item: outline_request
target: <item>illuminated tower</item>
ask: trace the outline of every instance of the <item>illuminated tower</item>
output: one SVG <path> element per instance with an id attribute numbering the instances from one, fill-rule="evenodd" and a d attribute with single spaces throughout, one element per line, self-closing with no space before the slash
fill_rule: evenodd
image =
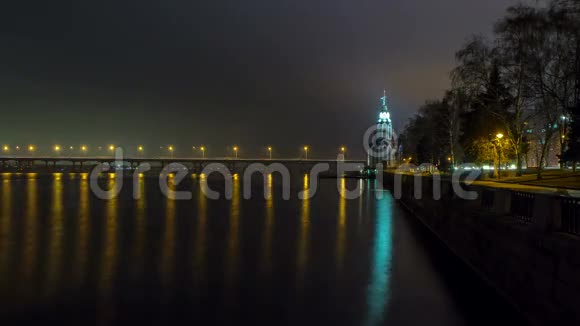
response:
<path id="1" fill-rule="evenodd" d="M 376 129 L 372 135 L 371 142 L 369 143 L 370 149 L 368 156 L 368 165 L 373 168 L 379 163 L 382 163 L 384 167 L 391 167 L 396 165 L 396 137 L 394 133 L 390 113 L 388 109 L 386 91 L 384 91 L 384 95 L 380 98 L 380 104 L 378 110 L 378 119 L 376 125 Z"/>

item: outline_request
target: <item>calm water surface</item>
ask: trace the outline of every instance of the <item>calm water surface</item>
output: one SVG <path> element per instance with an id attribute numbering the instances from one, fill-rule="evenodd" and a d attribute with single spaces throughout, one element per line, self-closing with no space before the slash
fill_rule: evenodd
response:
<path id="1" fill-rule="evenodd" d="M 375 184 L 367 181 L 323 179 L 316 195 L 308 200 L 298 200 L 297 193 L 308 188 L 307 177 L 292 179 L 292 200 L 281 200 L 281 187 L 275 178 L 268 179 L 272 187 L 272 199 L 264 199 L 262 182 L 254 182 L 252 200 L 243 199 L 242 179 L 233 178 L 233 200 L 207 200 L 200 190 L 199 177 L 188 179 L 179 187 L 193 191 L 192 201 L 173 201 L 162 196 L 156 178 L 141 178 L 141 199 L 134 200 L 129 179 L 117 199 L 105 201 L 92 196 L 86 175 L 65 173 L 51 175 L 1 174 L 0 195 L 0 319 L 4 324 L 37 320 L 62 324 L 100 325 L 132 323 L 157 324 L 181 321 L 203 324 L 225 324 L 240 322 L 279 324 L 397 325 L 486 325 L 499 322 L 522 323 L 504 302 L 455 259 L 385 192 L 382 200 L 375 199 Z M 362 197 L 351 200 L 344 199 L 339 193 L 358 185 L 362 186 Z M 223 192 L 223 180 L 214 180 L 209 185 Z"/>

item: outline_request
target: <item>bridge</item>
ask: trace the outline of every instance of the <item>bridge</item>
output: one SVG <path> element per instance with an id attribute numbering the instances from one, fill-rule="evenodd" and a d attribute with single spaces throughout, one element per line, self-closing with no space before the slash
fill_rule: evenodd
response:
<path id="1" fill-rule="evenodd" d="M 208 164 L 217 163 L 225 165 L 231 171 L 242 171 L 251 164 L 256 163 L 267 165 L 278 163 L 282 164 L 292 171 L 308 172 L 314 166 L 321 163 L 329 164 L 331 171 L 337 171 L 338 164 L 345 164 L 354 165 L 361 171 L 366 167 L 366 160 L 315 159 L 281 158 L 277 159 L 261 158 L 241 158 L 221 157 L 209 158 L 187 157 L 124 157 L 118 161 L 114 156 L 107 156 L 0 156 L 0 170 L 5 171 L 17 170 L 18 171 L 29 171 L 36 170 L 50 172 L 66 170 L 73 171 L 87 171 L 96 165 L 105 163 L 116 168 L 124 168 L 133 169 L 142 164 L 149 163 L 153 169 L 157 168 L 160 169 L 172 163 L 179 163 L 185 166 L 193 172 L 201 172 Z"/>

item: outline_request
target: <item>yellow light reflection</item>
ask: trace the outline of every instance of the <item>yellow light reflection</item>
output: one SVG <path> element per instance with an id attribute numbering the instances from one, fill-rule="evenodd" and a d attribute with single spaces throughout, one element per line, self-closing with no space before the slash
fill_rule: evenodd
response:
<path id="1" fill-rule="evenodd" d="M 263 273 L 268 274 L 272 273 L 272 243 L 274 223 L 274 204 L 272 190 L 273 177 L 271 173 L 267 177 L 267 188 L 264 190 L 267 191 L 265 224 L 264 227 L 262 243 L 263 243 L 262 250 L 262 269 Z"/>
<path id="2" fill-rule="evenodd" d="M 208 200 L 200 187 L 198 190 L 198 204 L 196 235 L 194 245 L 194 267 L 193 265 L 194 278 L 197 284 L 201 284 L 205 280 L 206 268 L 206 259 L 207 251 L 206 244 L 207 222 L 207 202 Z"/>
<path id="3" fill-rule="evenodd" d="M 54 173 L 54 179 L 52 185 L 52 193 L 50 215 L 50 224 L 48 246 L 48 252 L 46 292 L 50 294 L 58 288 L 60 280 L 62 279 L 62 273 L 61 266 L 63 258 L 64 224 L 65 212 L 63 208 L 63 192 L 62 173 Z"/>
<path id="4" fill-rule="evenodd" d="M 37 254 L 38 249 L 37 236 L 37 224 L 38 214 L 37 209 L 38 205 L 37 196 L 37 180 L 29 175 L 27 182 L 25 225 L 23 238 L 24 244 L 23 248 L 21 273 L 23 280 L 23 284 L 27 285 L 31 285 L 34 271 L 37 270 Z"/>
<path id="5" fill-rule="evenodd" d="M 109 324 L 114 317 L 113 314 L 114 309 L 111 305 L 112 286 L 114 281 L 116 267 L 118 259 L 118 220 L 117 216 L 118 212 L 117 199 L 119 197 L 115 197 L 104 202 L 105 206 L 104 245 L 102 249 L 101 267 L 99 284 L 102 302 L 100 302 L 97 313 L 100 319 L 99 324 Z M 115 187 L 115 180 L 111 178 L 108 182 L 108 189 Z"/>
<path id="6" fill-rule="evenodd" d="M 3 173 L 2 176 L 3 180 L 2 185 L 2 194 L 1 198 L 2 206 L 0 212 L 0 275 L 5 275 L 10 265 L 10 257 L 11 247 L 13 244 L 12 219 L 12 192 L 10 178 L 10 173 Z M 0 278 L 0 282 L 3 283 L 7 281 L 3 278 Z"/>
<path id="7" fill-rule="evenodd" d="M 337 270 L 339 273 L 343 271 L 342 270 L 344 263 L 345 248 L 346 234 L 346 179 L 342 177 L 341 181 L 339 201 L 338 219 L 337 230 L 337 242 L 336 246 L 337 264 Z"/>
<path id="8" fill-rule="evenodd" d="M 75 262 L 74 267 L 76 279 L 75 280 L 79 286 L 83 284 L 85 280 L 88 259 L 87 255 L 90 237 L 90 218 L 89 195 L 89 184 L 85 177 L 84 179 L 81 173 L 81 180 L 79 183 L 79 204 L 77 217 L 78 221 L 78 228 L 76 248 L 74 262 Z"/>
<path id="9" fill-rule="evenodd" d="M 297 265 L 297 279 L 299 288 L 303 288 L 304 284 L 304 280 L 308 259 L 309 243 L 310 221 L 309 177 L 306 173 L 303 178 L 303 197 L 301 209 L 301 214 L 299 238 L 298 242 Z"/>
<path id="10" fill-rule="evenodd" d="M 146 233 L 146 201 L 145 180 L 140 173 L 140 178 L 138 181 L 139 195 L 135 202 L 136 219 L 135 223 L 135 232 L 136 232 L 133 250 L 133 260 L 131 266 L 134 275 L 137 275 L 144 271 L 145 257 L 145 243 L 147 234 Z"/>

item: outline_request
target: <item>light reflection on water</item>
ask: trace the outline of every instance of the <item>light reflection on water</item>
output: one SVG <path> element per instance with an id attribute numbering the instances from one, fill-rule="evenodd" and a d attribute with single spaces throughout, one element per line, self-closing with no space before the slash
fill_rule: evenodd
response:
<path id="1" fill-rule="evenodd" d="M 0 210 L 0 283 L 2 287 L 6 286 L 8 279 L 8 268 L 11 262 L 10 258 L 12 254 L 12 244 L 14 233 L 12 229 L 13 224 L 12 221 L 12 201 L 11 174 L 9 173 L 2 173 L 2 206 Z"/>
<path id="2" fill-rule="evenodd" d="M 341 179 L 340 184 L 338 212 L 337 235 L 336 251 L 337 263 L 337 272 L 340 274 L 342 271 L 344 263 L 345 248 L 346 242 L 346 210 L 347 201 L 346 198 L 346 179 Z"/>
<path id="3" fill-rule="evenodd" d="M 29 286 L 33 283 L 32 276 L 32 272 L 36 269 L 38 245 L 37 233 L 38 231 L 38 213 L 37 180 L 35 175 L 31 174 L 27 181 L 26 192 L 25 223 L 23 233 L 24 233 L 23 240 L 22 265 L 20 272 L 24 284 L 28 284 Z"/>
<path id="4" fill-rule="evenodd" d="M 51 296 L 58 288 L 62 279 L 62 261 L 63 257 L 64 225 L 65 215 L 66 213 L 63 209 L 63 182 L 61 173 L 53 173 L 52 192 L 50 199 L 49 228 L 48 242 L 47 240 L 49 250 L 47 260 L 46 282 L 45 284 L 47 296 Z"/>
<path id="5" fill-rule="evenodd" d="M 392 254 L 392 217 L 393 206 L 392 197 L 385 196 L 381 199 L 377 199 L 375 203 L 377 208 L 376 210 L 377 216 L 375 220 L 375 233 L 372 254 L 371 272 L 370 283 L 367 292 L 367 300 L 368 310 L 365 325 L 377 325 L 383 318 L 384 310 L 389 296 L 389 283 Z"/>
<path id="6" fill-rule="evenodd" d="M 274 208 L 273 177 L 271 173 L 267 177 L 267 187 L 265 191 L 267 195 L 265 211 L 265 218 L 264 229 L 262 239 L 262 252 L 261 265 L 262 267 L 261 272 L 265 275 L 270 275 L 272 271 L 272 241 L 274 222 L 274 218 L 275 206 Z"/>
<path id="7" fill-rule="evenodd" d="M 310 221 L 310 207 L 309 184 L 309 178 L 306 173 L 303 178 L 303 186 L 304 196 L 302 202 L 300 213 L 300 226 L 297 259 L 297 269 L 298 289 L 302 290 L 304 286 L 304 279 L 306 270 L 306 266 L 308 262 L 309 231 Z"/>
<path id="8" fill-rule="evenodd" d="M 65 322 L 73 313 L 81 323 L 109 324 L 123 320 L 147 322 L 157 314 L 175 314 L 180 319 L 215 322 L 254 321 L 283 324 L 290 320 L 309 321 L 316 320 L 323 324 L 356 324 L 375 325 L 384 323 L 388 313 L 392 320 L 409 320 L 396 317 L 397 309 L 388 309 L 392 302 L 407 302 L 408 298 L 393 289 L 393 283 L 402 288 L 414 286 L 408 277 L 416 272 L 411 268 L 393 274 L 393 268 L 402 257 L 426 257 L 415 252 L 421 248 L 411 236 L 394 241 L 393 233 L 413 233 L 409 225 L 401 222 L 407 215 L 396 206 L 388 193 L 380 200 L 374 199 L 374 183 L 342 179 L 337 185 L 336 180 L 321 180 L 317 194 L 310 199 L 308 175 L 295 180 L 291 201 L 282 201 L 279 181 L 272 175 L 267 176 L 266 200 L 261 192 L 263 181 L 256 183 L 252 200 L 243 200 L 241 190 L 242 178 L 233 176 L 232 201 L 223 199 L 223 181 L 210 181 L 211 187 L 222 192 L 220 201 L 207 200 L 200 188 L 201 176 L 184 180 L 183 189 L 193 190 L 192 201 L 175 201 L 161 196 L 156 178 L 139 177 L 139 199 L 133 200 L 130 186 L 113 200 L 99 200 L 91 194 L 87 177 L 82 174 L 70 178 L 57 174 L 47 176 L 2 174 L 0 220 L 0 300 L 1 312 L 17 321 L 30 313 L 51 311 L 49 307 L 60 306 L 59 314 L 45 316 Z M 429 288 L 443 289 L 433 304 L 441 305 L 454 316 L 451 320 L 462 320 L 451 291 L 440 283 L 440 277 L 432 267 L 424 272 L 438 285 Z M 347 189 L 352 189 L 359 183 L 364 191 L 361 198 L 350 200 L 343 196 Z M 112 188 L 116 179 L 103 178 L 103 188 Z M 421 260 L 407 265 L 431 266 L 431 262 Z M 297 200 L 298 191 L 305 191 L 305 200 Z M 279 311 L 292 311 L 292 318 Z M 444 325 L 448 320 L 435 320 Z"/>

